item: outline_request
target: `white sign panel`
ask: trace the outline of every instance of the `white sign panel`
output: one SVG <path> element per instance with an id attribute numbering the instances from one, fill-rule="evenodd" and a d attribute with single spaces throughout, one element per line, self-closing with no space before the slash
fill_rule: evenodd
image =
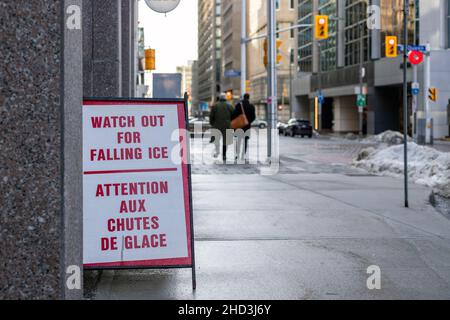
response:
<path id="1" fill-rule="evenodd" d="M 179 4 L 181 0 L 145 0 L 145 1 L 150 8 L 155 11 L 161 13 L 167 13 L 174 10 Z"/>
<path id="2" fill-rule="evenodd" d="M 84 267 L 89 268 L 106 268 L 188 266 L 192 264 L 189 179 L 187 164 L 180 151 L 186 150 L 184 133 L 179 129 L 185 129 L 185 118 L 184 103 L 177 102 L 111 101 L 88 100 L 83 103 L 83 157 L 84 185 L 83 196 L 84 250 Z"/>

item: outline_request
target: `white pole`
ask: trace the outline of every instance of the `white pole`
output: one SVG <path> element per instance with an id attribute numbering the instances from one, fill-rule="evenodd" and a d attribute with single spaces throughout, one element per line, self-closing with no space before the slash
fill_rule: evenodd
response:
<path id="1" fill-rule="evenodd" d="M 412 99 L 412 115 L 413 117 L 412 122 L 413 138 L 416 143 L 417 141 L 417 134 L 418 136 L 417 127 L 417 112 L 418 98 L 417 94 L 413 94 Z M 413 83 L 415 86 L 418 82 L 418 66 L 414 64 L 413 69 Z"/>
<path id="2" fill-rule="evenodd" d="M 275 132 L 277 124 L 277 105 L 278 101 L 277 94 L 277 84 L 276 61 L 276 19 L 275 0 L 267 0 L 268 9 L 268 45 L 269 62 L 268 71 L 268 157 L 270 162 L 276 161 L 277 156 L 276 152 L 277 150 Z"/>
<path id="3" fill-rule="evenodd" d="M 247 36 L 247 0 L 242 0 L 241 24 L 241 97 L 243 98 L 244 95 L 246 90 L 247 70 L 246 65 L 247 63 L 246 58 L 247 52 L 246 48 Z"/>

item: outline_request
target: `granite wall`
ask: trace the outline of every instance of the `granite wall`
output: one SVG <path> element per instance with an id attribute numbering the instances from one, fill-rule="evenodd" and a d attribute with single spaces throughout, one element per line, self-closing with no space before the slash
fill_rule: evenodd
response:
<path id="1" fill-rule="evenodd" d="M 0 190 L 0 299 L 57 299 L 61 297 L 62 286 L 61 275 L 62 222 L 61 215 L 62 201 L 61 114 L 61 106 L 62 18 L 62 0 L 45 1 L 47 0 L 20 1 L 0 0 Z"/>
<path id="2" fill-rule="evenodd" d="M 136 86 L 136 72 L 137 60 L 135 46 L 136 39 L 135 35 L 137 27 L 137 0 L 83 0 L 83 84 L 85 97 L 134 97 Z"/>
<path id="3" fill-rule="evenodd" d="M 121 13 L 122 7 L 121 0 L 83 0 L 83 45 L 84 95 L 87 97 L 118 97 L 122 96 L 122 33 Z"/>

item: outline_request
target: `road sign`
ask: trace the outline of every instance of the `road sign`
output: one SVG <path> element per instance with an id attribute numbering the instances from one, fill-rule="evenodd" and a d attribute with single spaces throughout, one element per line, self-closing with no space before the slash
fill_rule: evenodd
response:
<path id="1" fill-rule="evenodd" d="M 427 47 L 423 45 L 408 45 L 407 47 L 407 51 L 417 51 L 423 53 L 427 52 Z"/>
<path id="2" fill-rule="evenodd" d="M 423 62 L 424 56 L 424 55 L 422 52 L 418 51 L 411 51 L 408 56 L 408 60 L 409 60 L 411 64 L 416 65 L 417 65 Z"/>
<path id="3" fill-rule="evenodd" d="M 186 109 L 184 100 L 145 100 L 85 100 L 83 104 L 83 253 L 84 267 L 88 269 L 194 267 L 190 172 L 188 162 L 186 123 Z"/>
<path id="4" fill-rule="evenodd" d="M 224 76 L 227 78 L 240 77 L 241 75 L 241 71 L 237 70 L 227 70 L 226 72 L 225 70 Z"/>
<path id="5" fill-rule="evenodd" d="M 359 94 L 357 97 L 357 106 L 360 107 L 365 107 L 366 105 L 366 96 L 362 94 Z"/>
<path id="6" fill-rule="evenodd" d="M 174 10 L 179 4 L 181 0 L 145 0 L 146 4 L 154 11 L 155 11 L 159 13 L 167 13 Z"/>
<path id="7" fill-rule="evenodd" d="M 408 45 L 407 47 L 407 51 L 417 51 L 423 53 L 427 53 L 428 51 L 427 46 L 421 45 Z M 398 52 L 404 52 L 404 45 L 400 44 L 398 44 Z"/>
<path id="8" fill-rule="evenodd" d="M 411 87 L 411 91 L 413 95 L 418 95 L 420 92 L 420 84 L 417 82 L 413 82 L 415 83 L 412 83 Z"/>
<path id="9" fill-rule="evenodd" d="M 319 104 L 323 105 L 325 101 L 325 97 L 321 94 L 318 95 L 318 100 Z"/>
<path id="10" fill-rule="evenodd" d="M 437 97 L 438 91 L 436 88 L 432 87 L 433 88 L 429 88 L 429 92 L 427 93 L 429 93 L 428 97 L 431 101 L 435 102 L 437 101 Z"/>

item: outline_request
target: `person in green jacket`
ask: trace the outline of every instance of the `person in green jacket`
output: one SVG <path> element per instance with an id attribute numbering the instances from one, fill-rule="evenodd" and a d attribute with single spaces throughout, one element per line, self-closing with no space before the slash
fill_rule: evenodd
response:
<path id="1" fill-rule="evenodd" d="M 225 163 L 227 156 L 227 136 L 226 131 L 231 129 L 231 116 L 233 112 L 233 107 L 227 103 L 226 99 L 226 95 L 222 93 L 219 98 L 219 101 L 212 108 L 210 115 L 210 123 L 213 128 L 219 130 L 221 133 L 223 159 Z M 215 141 L 216 151 L 214 155 L 215 159 L 219 156 L 220 152 L 220 140 L 216 137 Z"/>

